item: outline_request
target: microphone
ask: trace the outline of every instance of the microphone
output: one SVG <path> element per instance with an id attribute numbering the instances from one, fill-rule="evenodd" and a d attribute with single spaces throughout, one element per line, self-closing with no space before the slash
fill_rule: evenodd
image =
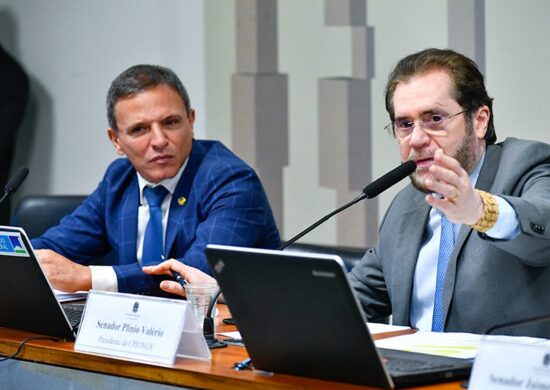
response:
<path id="1" fill-rule="evenodd" d="M 362 194 L 359 196 L 363 196 L 361 200 L 365 198 L 369 199 L 375 197 L 403 179 L 415 171 L 416 167 L 416 163 L 412 160 L 408 160 L 368 185 L 362 190 Z"/>
<path id="2" fill-rule="evenodd" d="M 0 203 L 3 202 L 6 197 L 10 196 L 15 193 L 27 176 L 29 172 L 28 168 L 24 166 L 18 168 L 15 174 L 8 182 L 4 188 L 4 192 L 0 198 Z"/>
<path id="3" fill-rule="evenodd" d="M 416 164 L 413 160 L 408 160 L 365 187 L 362 191 L 356 198 L 322 218 L 279 247 L 278 250 L 283 250 L 290 245 L 317 227 L 336 214 L 348 208 L 361 200 L 373 198 L 400 181 L 416 170 Z M 207 320 L 212 322 L 211 311 L 211 307 L 209 307 L 205 320 L 203 328 L 207 330 Z M 210 341 L 213 337 L 209 335 L 206 342 L 213 343 L 218 340 Z M 232 318 L 226 323 L 236 325 Z M 214 301 L 217 299 L 221 291 L 218 291 L 218 293 L 214 299 Z M 207 331 L 205 330 L 205 337 L 207 337 Z"/>
<path id="4" fill-rule="evenodd" d="M 486 335 L 492 335 L 495 331 L 507 328 L 511 328 L 523 325 L 528 325 L 543 322 L 550 321 L 550 314 L 546 314 L 518 320 L 510 321 L 494 325 L 488 328 L 483 334 Z M 468 381 L 465 381 L 462 387 L 468 388 Z"/>
<path id="5" fill-rule="evenodd" d="M 522 325 L 527 325 L 542 322 L 550 321 L 550 314 L 544 314 L 546 315 L 541 315 L 524 319 L 516 320 L 498 324 L 492 326 L 484 333 L 487 335 L 493 334 L 495 331 L 506 328 L 516 327 Z"/>
<path id="6" fill-rule="evenodd" d="M 289 240 L 277 249 L 279 250 L 283 250 L 290 245 L 320 225 L 333 216 L 364 199 L 370 199 L 375 197 L 390 187 L 394 185 L 415 171 L 416 167 L 416 163 L 412 160 L 408 160 L 368 185 L 367 185 L 357 197 L 348 203 L 332 212 L 319 220 L 312 225 Z"/>

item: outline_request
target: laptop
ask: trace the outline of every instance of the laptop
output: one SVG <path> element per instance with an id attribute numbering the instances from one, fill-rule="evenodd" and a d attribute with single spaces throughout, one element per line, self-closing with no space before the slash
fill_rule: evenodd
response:
<path id="1" fill-rule="evenodd" d="M 21 228 L 0 226 L 0 327 L 16 329 L 70 340 L 75 338 L 83 309 L 84 304 L 68 304 L 62 305 L 58 300 L 36 257 L 27 235 Z"/>
<path id="2" fill-rule="evenodd" d="M 472 362 L 468 360 L 399 351 L 377 349 L 367 326 L 364 314 L 348 280 L 343 262 L 338 256 L 233 247 L 217 245 L 208 245 L 206 251 L 207 259 L 240 332 L 254 368 L 260 370 L 384 388 L 390 388 L 424 384 L 467 378 L 470 373 Z"/>

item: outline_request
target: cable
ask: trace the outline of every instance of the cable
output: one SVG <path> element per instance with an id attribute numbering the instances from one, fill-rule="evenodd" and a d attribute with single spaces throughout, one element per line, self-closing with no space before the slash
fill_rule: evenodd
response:
<path id="1" fill-rule="evenodd" d="M 213 314 L 214 307 L 222 291 L 218 288 L 218 289 L 212 300 L 210 302 L 206 314 L 204 318 L 203 327 L 203 333 L 208 346 L 210 349 L 226 347 L 227 344 L 215 338 L 215 329 Z"/>
<path id="2" fill-rule="evenodd" d="M 20 343 L 18 348 L 16 352 L 3 358 L 0 358 L 0 362 L 8 360 L 17 357 L 17 356 L 21 351 L 25 345 L 27 343 L 31 341 L 40 340 L 44 340 L 59 341 L 60 339 L 58 338 L 46 336 L 39 336 L 35 337 L 27 338 Z"/>

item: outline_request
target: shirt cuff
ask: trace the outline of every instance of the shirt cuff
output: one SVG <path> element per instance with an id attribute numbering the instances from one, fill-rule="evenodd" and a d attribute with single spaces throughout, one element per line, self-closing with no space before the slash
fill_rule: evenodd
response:
<path id="1" fill-rule="evenodd" d="M 506 240 L 510 240 L 516 238 L 520 233 L 520 229 L 517 215 L 514 209 L 504 198 L 493 195 L 498 204 L 499 210 L 499 214 L 495 225 L 485 233 L 488 236 L 495 239 Z"/>
<path id="2" fill-rule="evenodd" d="M 92 289 L 113 292 L 118 292 L 118 282 L 116 274 L 112 266 L 90 266 L 91 273 L 92 279 Z"/>

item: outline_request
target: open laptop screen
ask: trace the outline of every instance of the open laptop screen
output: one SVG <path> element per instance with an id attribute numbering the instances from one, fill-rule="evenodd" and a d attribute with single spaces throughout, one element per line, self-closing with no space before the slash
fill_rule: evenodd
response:
<path id="1" fill-rule="evenodd" d="M 359 305 L 348 283 L 343 263 L 337 256 L 308 254 L 208 245 L 206 253 L 211 267 L 238 327 L 255 368 L 262 370 L 340 381 L 384 387 L 391 387 L 391 381 L 382 364 Z"/>
<path id="2" fill-rule="evenodd" d="M 210 245 L 205 249 L 209 264 L 218 282 L 241 334 L 254 367 L 262 370 L 386 388 L 428 383 L 468 377 L 471 367 L 471 362 L 460 359 L 398 351 L 377 349 L 369 332 L 362 309 L 348 281 L 343 262 L 336 256 Z"/>
<path id="3" fill-rule="evenodd" d="M 68 339 L 74 338 L 75 332 L 71 326 L 46 277 L 41 268 L 26 234 L 21 228 L 0 226 L 0 326 Z"/>

